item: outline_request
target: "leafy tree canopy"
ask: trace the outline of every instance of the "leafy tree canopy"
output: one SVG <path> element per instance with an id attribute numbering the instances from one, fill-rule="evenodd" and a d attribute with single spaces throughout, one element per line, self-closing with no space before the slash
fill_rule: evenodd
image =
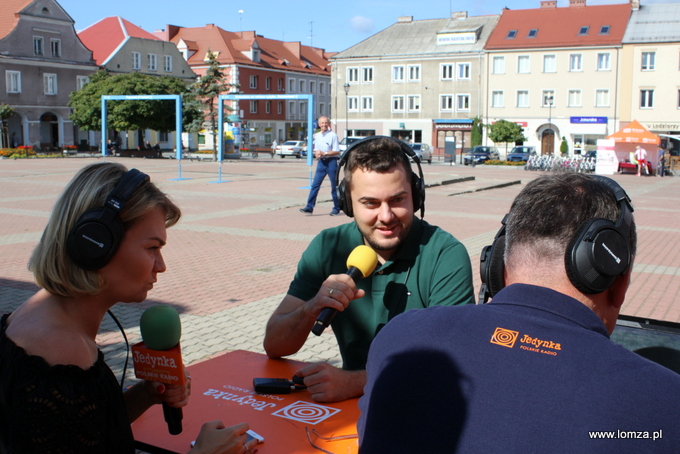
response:
<path id="1" fill-rule="evenodd" d="M 90 78 L 90 82 L 80 90 L 71 93 L 69 104 L 73 111 L 69 118 L 80 128 L 88 130 L 101 130 L 101 96 L 108 95 L 183 95 L 183 125 L 188 125 L 201 116 L 184 82 L 178 78 L 166 76 L 158 77 L 135 73 L 111 75 L 102 69 Z M 142 101 L 107 101 L 107 125 L 114 130 L 137 130 L 150 129 L 160 131 L 171 131 L 175 129 L 175 100 L 146 100 Z"/>
<path id="2" fill-rule="evenodd" d="M 516 123 L 505 120 L 500 120 L 487 127 L 489 128 L 488 137 L 495 143 L 513 143 L 526 141 L 527 139 L 523 134 L 523 130 L 521 126 Z"/>
<path id="3" fill-rule="evenodd" d="M 10 118 L 14 112 L 14 108 L 9 105 L 2 103 L 0 103 L 0 120 L 4 120 Z"/>

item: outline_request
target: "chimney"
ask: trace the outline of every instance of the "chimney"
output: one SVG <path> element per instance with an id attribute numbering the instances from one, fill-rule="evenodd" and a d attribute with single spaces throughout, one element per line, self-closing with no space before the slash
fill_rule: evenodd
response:
<path id="1" fill-rule="evenodd" d="M 585 7 L 586 5 L 586 0 L 569 0 L 569 6 L 572 7 Z"/>
<path id="2" fill-rule="evenodd" d="M 557 6 L 557 1 L 555 0 L 544 0 L 540 2 L 540 8 L 544 9 L 549 8 L 556 8 Z"/>
<path id="3" fill-rule="evenodd" d="M 640 0 L 630 0 L 631 7 L 632 11 L 636 11 L 640 9 Z"/>
<path id="4" fill-rule="evenodd" d="M 451 15 L 451 19 L 461 20 L 466 19 L 467 19 L 468 15 L 468 12 L 466 11 L 463 11 L 459 12 L 452 12 Z"/>
<path id="5" fill-rule="evenodd" d="M 400 23 L 409 23 L 413 21 L 413 16 L 399 16 L 397 22 Z"/>

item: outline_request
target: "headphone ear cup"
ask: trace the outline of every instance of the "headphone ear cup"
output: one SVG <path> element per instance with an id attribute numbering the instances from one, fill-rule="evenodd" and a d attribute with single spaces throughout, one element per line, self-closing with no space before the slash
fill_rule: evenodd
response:
<path id="1" fill-rule="evenodd" d="M 491 250 L 491 256 L 487 268 L 487 278 L 489 291 L 492 297 L 496 295 L 499 291 L 503 289 L 505 285 L 504 268 L 505 235 L 501 235 L 494 243 Z"/>
<path id="2" fill-rule="evenodd" d="M 346 183 L 343 178 L 338 184 L 337 188 L 339 208 L 349 217 L 353 217 L 353 210 L 351 201 L 351 197 L 350 193 L 346 189 Z"/>
<path id="3" fill-rule="evenodd" d="M 87 270 L 98 270 L 105 266 L 116 252 L 123 234 L 123 228 L 117 216 L 107 216 L 106 208 L 96 208 L 87 211 L 80 217 L 76 225 L 67 238 L 66 247 L 67 254 L 76 265 Z"/>
<path id="4" fill-rule="evenodd" d="M 571 240 L 565 252 L 565 270 L 572 284 L 580 291 L 587 294 L 593 294 L 600 293 L 608 289 L 619 275 L 625 272 L 630 263 L 630 249 L 626 240 L 616 228 L 614 223 L 605 219 L 593 219 L 584 223 Z"/>
<path id="5" fill-rule="evenodd" d="M 424 202 L 425 194 L 425 190 L 423 180 L 414 173 L 412 173 L 412 179 L 411 183 L 414 212 L 418 211 L 422 206 Z"/>

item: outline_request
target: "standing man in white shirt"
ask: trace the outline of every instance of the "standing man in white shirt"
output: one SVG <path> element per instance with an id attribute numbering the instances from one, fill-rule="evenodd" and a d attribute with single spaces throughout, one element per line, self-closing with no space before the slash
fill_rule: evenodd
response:
<path id="1" fill-rule="evenodd" d="M 337 167 L 339 155 L 340 155 L 338 137 L 330 128 L 330 122 L 328 117 L 322 116 L 318 120 L 321 131 L 314 135 L 314 155 L 318 161 L 317 168 L 306 206 L 300 209 L 301 212 L 311 214 L 314 208 L 320 187 L 326 175 L 328 175 L 331 186 L 331 193 L 334 205 L 330 215 L 335 216 L 339 215 L 340 211 L 336 189 L 337 185 Z"/>

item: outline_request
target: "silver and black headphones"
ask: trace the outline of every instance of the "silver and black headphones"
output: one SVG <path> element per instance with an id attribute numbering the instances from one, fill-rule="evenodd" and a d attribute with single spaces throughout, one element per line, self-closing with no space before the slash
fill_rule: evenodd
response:
<path id="1" fill-rule="evenodd" d="M 616 222 L 601 218 L 595 218 L 583 222 L 570 241 L 565 252 L 565 268 L 571 283 L 580 291 L 587 294 L 601 293 L 609 288 L 618 276 L 624 274 L 630 265 L 632 256 L 630 244 L 630 232 L 633 208 L 630 199 L 623 188 L 615 180 L 599 175 L 592 175 L 591 177 L 611 189 L 620 208 L 620 215 Z M 505 286 L 504 275 L 504 257 L 507 214 L 506 214 L 492 244 L 483 248 L 480 259 L 480 272 L 482 284 L 478 299 L 479 304 L 485 303 L 494 296 Z"/>
<path id="2" fill-rule="evenodd" d="M 407 157 L 415 163 L 418 169 L 418 175 L 414 172 L 412 172 L 411 184 L 414 212 L 420 210 L 422 219 L 424 216 L 425 186 L 422 168 L 418 157 L 412 148 L 402 141 L 388 136 L 371 136 L 355 142 L 342 153 L 338 161 L 336 177 L 337 184 L 338 198 L 340 208 L 348 217 L 353 217 L 353 211 L 350 191 L 341 175 L 341 169 L 347 162 L 349 156 L 353 149 L 369 142 L 380 139 L 387 139 L 397 144 Z"/>

